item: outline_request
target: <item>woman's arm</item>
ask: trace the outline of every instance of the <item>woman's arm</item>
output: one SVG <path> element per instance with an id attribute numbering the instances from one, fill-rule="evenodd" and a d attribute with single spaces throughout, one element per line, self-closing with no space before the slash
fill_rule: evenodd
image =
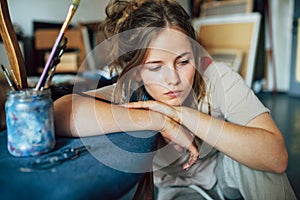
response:
<path id="1" fill-rule="evenodd" d="M 72 95 L 67 95 L 55 101 L 54 106 L 54 110 L 56 129 L 56 135 L 60 136 L 77 137 L 81 137 L 105 134 L 108 133 L 133 131 L 150 130 L 161 132 L 164 137 L 177 144 L 189 150 L 190 152 L 190 157 L 187 163 L 182 167 L 187 170 L 191 165 L 195 163 L 199 156 L 197 148 L 193 143 L 193 136 L 176 122 L 170 118 L 160 113 L 149 110 L 137 109 L 130 109 L 120 106 L 110 104 L 89 98 L 79 96 L 74 94 Z"/>
<path id="2" fill-rule="evenodd" d="M 109 133 L 125 131 L 154 130 L 161 130 L 163 126 L 162 122 L 163 118 L 161 115 L 153 112 L 145 111 L 130 110 L 114 105 L 88 98 L 79 96 L 74 94 L 72 95 L 67 95 L 59 99 L 54 102 L 54 110 L 56 129 L 56 134 L 60 136 L 81 137 L 99 135 Z"/>
<path id="3" fill-rule="evenodd" d="M 288 156 L 283 137 L 279 130 L 268 113 L 261 114 L 253 119 L 245 126 L 238 125 L 214 118 L 206 114 L 187 108 L 183 110 L 183 119 L 182 123 L 185 125 L 200 138 L 235 160 L 257 170 L 262 170 L 280 173 L 284 172 L 287 168 Z M 196 120 L 195 124 L 190 120 L 188 118 Z"/>
<path id="4" fill-rule="evenodd" d="M 245 126 L 238 125 L 211 117 L 211 116 L 193 109 L 186 107 L 174 107 L 155 101 L 149 101 L 147 102 L 138 102 L 127 104 L 126 107 L 150 109 L 164 114 L 186 127 L 198 137 L 207 143 L 213 146 L 220 151 L 241 163 L 255 169 L 281 173 L 286 170 L 288 157 L 283 137 L 281 133 L 268 113 L 264 113 L 254 118 Z"/>

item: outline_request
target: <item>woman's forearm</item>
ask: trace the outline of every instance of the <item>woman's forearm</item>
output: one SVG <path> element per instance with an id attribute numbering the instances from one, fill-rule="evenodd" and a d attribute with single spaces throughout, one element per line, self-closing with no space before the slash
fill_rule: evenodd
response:
<path id="1" fill-rule="evenodd" d="M 287 164 L 287 153 L 283 138 L 280 132 L 267 112 L 253 119 L 247 126 L 241 126 L 220 120 L 195 110 L 188 108 L 183 108 L 181 115 L 182 124 L 189 128 L 196 136 L 232 158 L 252 168 L 269 171 L 277 172 L 279 173 L 285 171 Z"/>
<path id="2" fill-rule="evenodd" d="M 197 149 L 193 142 L 193 137 L 176 122 L 162 114 L 154 111 L 141 109 L 129 109 L 125 107 L 111 104 L 75 95 L 67 95 L 56 101 L 54 107 L 56 130 L 56 135 L 74 137 L 81 137 L 99 135 L 108 133 L 147 130 L 160 131 L 164 137 L 185 148 L 187 148 L 190 152 L 190 156 L 188 160 L 182 168 L 187 169 L 193 165 L 197 161 L 199 154 Z"/>
<path id="3" fill-rule="evenodd" d="M 280 173 L 286 170 L 288 157 L 282 134 L 277 127 L 268 113 L 264 113 L 254 118 L 245 126 L 238 125 L 218 119 L 194 109 L 180 106 L 178 107 L 170 106 L 157 101 L 148 101 L 144 102 L 140 101 L 127 104 L 126 107 L 133 108 L 138 108 L 149 109 L 164 114 L 188 129 L 199 138 L 212 146 L 235 160 L 254 169 L 269 171 Z"/>
<path id="4" fill-rule="evenodd" d="M 127 131 L 150 130 L 160 130 L 163 126 L 163 118 L 161 114 L 146 110 L 129 109 L 95 100 L 75 95 L 67 95 L 55 101 L 54 106 L 56 134 L 60 136 L 79 137 L 97 135 L 116 132 Z"/>

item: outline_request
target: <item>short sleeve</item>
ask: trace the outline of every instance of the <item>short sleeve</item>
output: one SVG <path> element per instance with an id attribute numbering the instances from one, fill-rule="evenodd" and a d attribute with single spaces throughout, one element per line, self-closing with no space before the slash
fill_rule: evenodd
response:
<path id="1" fill-rule="evenodd" d="M 218 111 L 222 114 L 224 118 L 228 121 L 236 124 L 245 125 L 252 119 L 261 114 L 269 111 L 261 102 L 256 96 L 252 90 L 247 86 L 243 78 L 236 72 L 224 63 L 212 63 L 207 69 L 204 74 L 207 81 L 208 88 L 212 105 L 213 110 Z"/>
<path id="2" fill-rule="evenodd" d="M 100 95 L 103 98 L 107 100 L 112 102 L 113 98 L 113 93 L 115 88 L 115 84 L 111 85 L 110 85 L 103 87 L 102 87 L 93 91 L 93 93 L 94 91 L 96 95 Z"/>

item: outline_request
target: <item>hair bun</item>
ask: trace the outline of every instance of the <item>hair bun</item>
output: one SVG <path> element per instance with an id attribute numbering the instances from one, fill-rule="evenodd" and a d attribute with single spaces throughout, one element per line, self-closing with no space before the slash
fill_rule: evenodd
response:
<path id="1" fill-rule="evenodd" d="M 111 0 L 107 6 L 105 12 L 106 12 L 105 27 L 106 27 L 105 34 L 109 37 L 117 33 L 118 33 L 119 29 L 122 25 L 125 20 L 131 15 L 134 10 L 138 9 L 143 3 L 147 1 L 148 0 Z"/>
<path id="2" fill-rule="evenodd" d="M 129 3 L 128 1 L 120 0 L 111 0 L 107 6 L 105 12 L 106 12 L 107 18 L 114 19 L 112 18 L 117 19 L 121 17 L 122 17 L 123 13 L 124 9 L 125 10 Z"/>

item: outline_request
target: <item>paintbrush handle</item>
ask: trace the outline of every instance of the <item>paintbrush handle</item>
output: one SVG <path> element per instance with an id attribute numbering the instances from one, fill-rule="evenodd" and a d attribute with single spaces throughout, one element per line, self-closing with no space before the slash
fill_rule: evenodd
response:
<path id="1" fill-rule="evenodd" d="M 76 8 L 72 5 L 69 9 L 69 11 L 63 24 L 60 31 L 61 33 L 65 33 L 70 23 L 72 18 L 73 18 L 74 14 L 75 14 Z"/>
<path id="2" fill-rule="evenodd" d="M 41 90 L 44 87 L 47 80 L 47 75 L 50 69 L 51 65 L 52 62 L 54 58 L 60 43 L 62 40 L 70 22 L 76 11 L 80 1 L 78 0 L 74 2 L 73 3 L 70 7 L 68 13 L 64 22 L 61 28 L 58 36 L 53 47 L 49 57 L 43 71 L 41 76 L 37 84 L 35 89 L 37 90 Z"/>
<path id="3" fill-rule="evenodd" d="M 44 69 L 40 78 L 36 86 L 35 90 L 41 90 L 43 86 L 44 86 L 46 82 L 47 76 L 48 73 L 52 62 L 54 58 L 57 51 L 59 45 L 64 35 L 64 33 L 63 32 L 59 32 L 59 34 L 56 40 L 51 52 Z"/>

